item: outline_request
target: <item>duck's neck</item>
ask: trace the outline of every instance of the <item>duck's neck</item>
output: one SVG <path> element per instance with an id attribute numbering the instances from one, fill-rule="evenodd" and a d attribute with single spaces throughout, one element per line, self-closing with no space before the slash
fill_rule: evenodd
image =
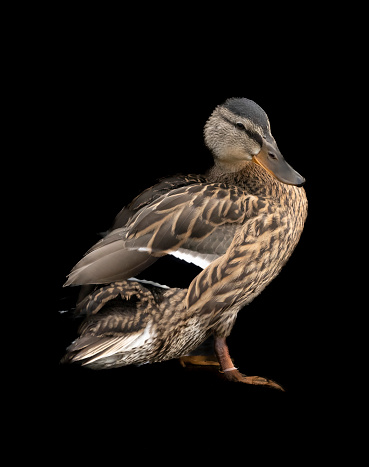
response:
<path id="1" fill-rule="evenodd" d="M 206 176 L 209 181 L 213 183 L 225 183 L 229 185 L 236 185 L 245 190 L 249 193 L 258 196 L 280 196 L 280 190 L 282 190 L 285 185 L 279 182 L 263 168 L 252 162 L 245 164 L 236 171 L 228 172 L 224 171 L 224 167 L 216 164 L 207 172 Z"/>
<path id="2" fill-rule="evenodd" d="M 275 200 L 277 203 L 285 205 L 286 208 L 293 207 L 298 199 L 302 198 L 306 200 L 305 192 L 303 188 L 285 184 L 279 181 L 262 167 L 252 162 L 242 166 L 242 169 L 234 172 L 229 172 L 225 173 L 222 167 L 215 165 L 207 172 L 206 177 L 211 183 L 224 183 L 228 185 L 236 185 L 253 195 L 267 198 Z"/>

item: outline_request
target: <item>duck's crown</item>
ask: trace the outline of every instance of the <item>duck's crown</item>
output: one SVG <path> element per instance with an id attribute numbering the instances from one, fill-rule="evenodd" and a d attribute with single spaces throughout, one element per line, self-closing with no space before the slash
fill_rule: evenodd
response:
<path id="1" fill-rule="evenodd" d="M 250 99 L 244 98 L 229 98 L 224 103 L 222 107 L 230 111 L 235 115 L 248 120 L 263 130 L 266 136 L 266 134 L 270 133 L 270 125 L 268 117 L 264 110 L 256 103 Z"/>

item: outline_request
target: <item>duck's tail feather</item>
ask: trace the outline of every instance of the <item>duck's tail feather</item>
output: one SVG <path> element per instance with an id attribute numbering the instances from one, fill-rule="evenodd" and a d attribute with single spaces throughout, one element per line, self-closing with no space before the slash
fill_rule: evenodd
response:
<path id="1" fill-rule="evenodd" d="M 137 332 L 114 337 L 112 336 L 86 335 L 82 336 L 72 343 L 67 349 L 67 354 L 62 358 L 62 363 L 71 362 L 78 362 L 84 365 L 93 363 L 102 358 L 106 358 L 118 354 L 131 352 L 136 348 L 142 346 L 150 336 L 150 325 L 146 326 L 148 327 Z"/>

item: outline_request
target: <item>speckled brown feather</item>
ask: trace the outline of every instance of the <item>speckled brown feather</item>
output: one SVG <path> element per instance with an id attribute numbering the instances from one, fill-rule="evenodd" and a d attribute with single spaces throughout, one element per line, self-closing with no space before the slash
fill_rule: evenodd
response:
<path id="1" fill-rule="evenodd" d="M 81 335 L 68 349 L 66 360 L 81 362 L 95 368 L 103 368 L 160 361 L 187 355 L 213 334 L 218 341 L 218 353 L 225 356 L 220 363 L 224 365 L 231 362 L 228 351 L 224 352 L 225 339 L 230 333 L 240 309 L 254 299 L 277 275 L 292 253 L 299 240 L 307 214 L 307 199 L 303 188 L 280 182 L 261 166 L 252 161 L 251 152 L 261 150 L 258 141 L 268 140 L 269 147 L 276 147 L 266 115 L 256 104 L 246 99 L 235 99 L 228 105 L 218 107 L 205 125 L 205 140 L 215 157 L 215 166 L 204 176 L 178 176 L 163 181 L 142 193 L 118 214 L 112 229 L 107 236 L 91 248 L 72 271 L 66 284 L 95 284 L 95 289 L 77 305 L 77 313 L 87 316 L 80 329 Z M 201 254 L 210 254 L 212 260 L 189 285 L 188 289 L 164 288 L 126 279 L 142 271 L 162 256 L 182 249 Z M 243 134 L 231 118 L 242 119 L 244 125 L 250 125 Z M 244 119 L 250 104 L 252 116 L 258 115 L 254 122 Z M 233 373 L 233 380 L 242 380 L 242 374 Z M 239 112 L 236 118 L 232 111 Z"/>

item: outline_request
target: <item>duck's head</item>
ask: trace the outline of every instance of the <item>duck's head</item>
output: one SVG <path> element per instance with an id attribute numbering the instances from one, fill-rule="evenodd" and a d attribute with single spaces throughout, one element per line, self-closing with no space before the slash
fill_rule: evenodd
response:
<path id="1" fill-rule="evenodd" d="M 204 129 L 205 143 L 213 153 L 215 164 L 221 167 L 226 172 L 234 172 L 239 170 L 248 163 L 256 163 L 270 173 L 278 180 L 287 184 L 301 186 L 306 180 L 288 164 L 283 157 L 271 133 L 269 119 L 263 109 L 253 101 L 245 98 L 230 98 L 216 108 L 208 120 Z"/>

